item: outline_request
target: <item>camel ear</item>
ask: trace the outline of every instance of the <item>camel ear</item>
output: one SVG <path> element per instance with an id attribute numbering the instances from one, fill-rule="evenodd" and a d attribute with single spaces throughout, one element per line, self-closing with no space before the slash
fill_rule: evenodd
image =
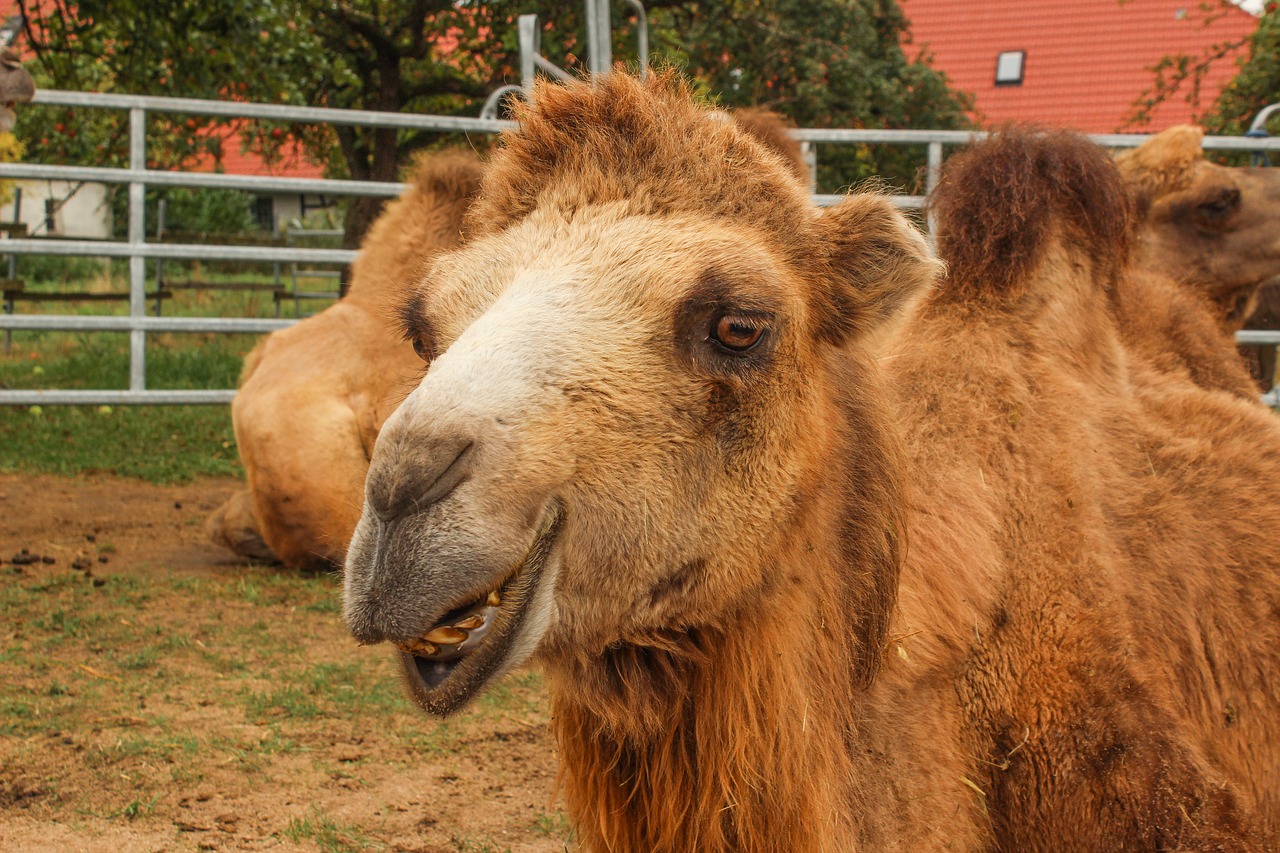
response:
<path id="1" fill-rule="evenodd" d="M 886 335 L 908 316 L 915 304 L 933 287 L 945 267 L 935 256 L 921 233 L 881 194 L 858 194 L 822 212 L 818 220 L 828 252 L 817 308 L 819 336 L 837 345 L 855 336 Z"/>

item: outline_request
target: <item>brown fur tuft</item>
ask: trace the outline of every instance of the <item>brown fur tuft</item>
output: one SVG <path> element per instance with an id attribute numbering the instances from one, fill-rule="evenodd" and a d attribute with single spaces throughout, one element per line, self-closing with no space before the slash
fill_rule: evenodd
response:
<path id="1" fill-rule="evenodd" d="M 960 301 L 1018 298 L 1029 285 L 1053 238 L 1065 239 L 1093 263 L 1095 279 L 1108 285 L 1127 262 L 1130 241 L 1129 202 L 1115 165 L 1102 149 L 1080 136 L 1068 132 L 1009 129 L 971 146 L 948 160 L 928 206 L 935 220 L 939 253 L 949 264 L 949 275 L 939 298 Z"/>
<path id="2" fill-rule="evenodd" d="M 1122 152 L 1116 156 L 1115 161 L 1134 201 L 1137 215 L 1143 217 L 1156 197 L 1183 190 L 1191 184 L 1196 166 L 1203 158 L 1202 144 L 1203 130 L 1189 125 L 1180 125 L 1165 131 L 1136 149 Z"/>
<path id="3" fill-rule="evenodd" d="M 812 253 L 814 247 L 803 231 L 813 217 L 807 193 L 774 152 L 733 123 L 715 119 L 709 109 L 693 104 L 687 84 L 673 71 L 665 71 L 642 81 L 618 73 L 591 83 L 540 84 L 532 102 L 517 108 L 518 130 L 506 133 L 485 178 L 483 192 L 467 215 L 466 232 L 478 236 L 502 231 L 538 208 L 553 208 L 568 218 L 591 205 L 623 203 L 630 213 L 653 215 L 699 213 L 756 225 L 775 245 Z"/>

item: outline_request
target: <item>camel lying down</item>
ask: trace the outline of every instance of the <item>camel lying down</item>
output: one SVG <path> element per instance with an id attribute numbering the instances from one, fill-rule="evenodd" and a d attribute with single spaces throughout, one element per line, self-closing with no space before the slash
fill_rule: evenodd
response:
<path id="1" fill-rule="evenodd" d="M 433 714 L 456 711 L 499 676 L 531 657 L 547 671 L 568 807 L 584 847 L 592 851 L 1258 850 L 1280 846 L 1280 539 L 1263 534 L 1280 480 L 1280 423 L 1257 403 L 1193 381 L 1182 367 L 1152 363 L 1118 328 L 1115 297 L 1126 286 L 1130 235 L 1123 184 L 1108 157 L 1082 140 L 1008 135 L 953 157 L 935 207 L 950 277 L 887 198 L 862 194 L 819 212 L 784 168 L 731 124 L 709 120 L 670 74 L 643 83 L 617 74 L 591 85 L 541 86 L 495 157 L 467 217 L 463 247 L 434 261 L 430 284 L 403 313 L 432 368 L 385 425 L 374 448 L 364 507 L 346 562 L 345 621 L 361 643 L 395 643 L 414 697 Z M 1005 251 L 962 251 L 994 231 L 1008 239 Z"/>
<path id="2" fill-rule="evenodd" d="M 368 457 L 382 423 L 419 378 L 422 365 L 411 343 L 404 340 L 393 319 L 404 292 L 404 281 L 417 281 L 427 260 L 457 242 L 463 212 L 478 187 L 482 165 L 470 153 L 427 154 L 419 159 L 405 195 L 390 204 L 371 229 L 354 264 L 351 288 L 344 300 L 291 327 L 269 334 L 248 356 L 232 410 L 238 450 L 247 473 L 248 489 L 232 497 L 207 523 L 212 539 L 240 554 L 258 560 L 279 559 L 289 566 L 318 568 L 341 564 L 358 516 Z"/>

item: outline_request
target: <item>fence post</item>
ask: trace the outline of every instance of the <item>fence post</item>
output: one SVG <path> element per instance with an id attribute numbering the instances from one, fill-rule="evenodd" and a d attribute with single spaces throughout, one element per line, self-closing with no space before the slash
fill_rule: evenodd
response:
<path id="1" fill-rule="evenodd" d="M 22 188 L 15 183 L 14 190 L 14 209 L 13 220 L 15 227 L 22 222 L 21 214 Z M 8 277 L 11 283 L 17 279 L 17 254 L 9 254 L 8 259 Z M 12 329 L 5 329 L 4 353 L 9 355 L 12 345 Z M 15 305 L 12 299 L 6 298 L 4 302 L 4 313 L 12 315 L 15 309 Z M 6 232 L 4 236 L 9 237 L 13 236 L 11 232 Z"/>
<path id="2" fill-rule="evenodd" d="M 943 156 L 943 144 L 937 141 L 928 143 L 926 183 L 926 196 L 930 196 L 936 187 L 939 179 Z M 935 230 L 932 214 L 929 214 L 926 226 L 931 236 Z"/>
<path id="3" fill-rule="evenodd" d="M 593 76 L 608 73 L 612 68 L 610 6 L 607 0 L 586 0 L 586 21 L 588 69 Z"/>
<path id="4" fill-rule="evenodd" d="M 129 258 L 130 278 L 130 317 L 136 321 L 146 316 L 146 260 L 143 254 L 145 241 L 145 184 L 136 180 L 129 183 L 129 210 L 128 241 L 131 251 Z M 142 327 L 130 330 L 130 374 L 129 387 L 131 391 L 143 391 L 146 387 L 146 335 Z M 146 169 L 145 147 L 146 113 L 143 108 L 130 108 L 130 169 L 141 172 Z"/>

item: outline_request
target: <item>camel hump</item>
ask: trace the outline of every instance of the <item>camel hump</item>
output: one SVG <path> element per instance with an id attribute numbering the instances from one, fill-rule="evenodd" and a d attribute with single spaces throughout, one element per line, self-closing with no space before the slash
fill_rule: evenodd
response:
<path id="1" fill-rule="evenodd" d="M 783 157 L 795 175 L 806 183 L 809 179 L 809 170 L 805 162 L 801 144 L 791 133 L 792 126 L 785 117 L 769 110 L 758 108 L 742 108 L 733 110 L 731 117 L 741 129 L 775 153 Z"/>
<path id="2" fill-rule="evenodd" d="M 470 152 L 462 150 L 444 151 L 435 150 L 418 154 L 413 164 L 407 182 L 419 191 L 442 197 L 449 200 L 468 200 L 478 192 L 484 168 L 479 158 Z"/>
<path id="3" fill-rule="evenodd" d="M 503 133 L 501 147 L 493 156 L 480 195 L 468 212 L 466 233 L 477 238 L 506 229 L 535 210 L 555 209 L 568 218 L 594 205 L 611 204 L 631 215 L 706 217 L 751 223 L 789 251 L 801 243 L 814 215 L 807 192 L 785 160 L 735 121 L 718 120 L 709 106 L 695 101 L 688 82 L 668 68 L 641 79 L 619 73 L 565 85 L 538 82 L 532 101 L 516 106 L 517 128 Z"/>
<path id="4" fill-rule="evenodd" d="M 1116 156 L 1116 161 L 1129 192 L 1141 209 L 1147 207 L 1156 197 L 1185 188 L 1192 182 L 1195 165 L 1203 159 L 1202 141 L 1204 133 L 1201 128 L 1190 125 L 1179 125 L 1170 128 L 1149 139 L 1137 148 L 1122 152 Z"/>
<path id="5" fill-rule="evenodd" d="M 928 206 L 935 223 L 939 253 L 949 266 L 949 275 L 937 294 L 940 300 L 979 301 L 1015 299 L 1034 287 L 1034 275 L 1055 241 L 1063 241 L 1092 261 L 1095 281 L 1110 282 L 1127 261 L 1131 237 L 1129 200 L 1116 165 L 1103 149 L 1075 133 L 1031 128 L 1007 128 L 949 158 Z"/>

